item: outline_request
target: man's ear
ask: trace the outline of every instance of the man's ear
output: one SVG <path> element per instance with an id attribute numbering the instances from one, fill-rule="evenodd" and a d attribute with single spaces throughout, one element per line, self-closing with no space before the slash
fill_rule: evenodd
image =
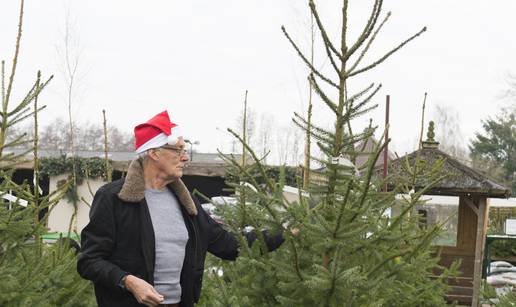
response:
<path id="1" fill-rule="evenodd" d="M 159 149 L 150 149 L 148 152 L 148 154 L 149 158 L 150 158 L 155 161 L 159 160 Z"/>

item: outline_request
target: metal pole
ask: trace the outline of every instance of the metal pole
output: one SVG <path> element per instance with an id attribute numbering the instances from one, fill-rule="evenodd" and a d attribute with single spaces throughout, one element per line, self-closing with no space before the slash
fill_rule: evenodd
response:
<path id="1" fill-rule="evenodd" d="M 191 146 L 190 155 L 190 161 L 193 161 L 193 143 L 190 142 L 190 148 Z"/>

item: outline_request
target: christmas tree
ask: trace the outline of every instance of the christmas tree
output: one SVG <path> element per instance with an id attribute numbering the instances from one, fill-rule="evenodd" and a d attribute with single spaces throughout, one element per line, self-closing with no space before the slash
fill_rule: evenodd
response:
<path id="1" fill-rule="evenodd" d="M 373 69 L 426 30 L 424 28 L 369 64 L 362 63 L 376 37 L 392 14 L 381 15 L 383 1 L 376 0 L 364 27 L 355 41 L 350 41 L 348 17 L 348 0 L 342 0 L 342 25 L 339 44 L 334 43 L 330 38 L 314 2 L 310 0 L 309 7 L 318 29 L 334 77 L 317 69 L 294 41 L 283 26 L 283 32 L 300 58 L 310 69 L 309 82 L 325 106 L 331 110 L 334 117 L 333 129 L 327 130 L 295 113 L 294 122 L 314 139 L 324 158 L 310 158 L 324 166 L 320 171 L 303 170 L 311 173 L 309 187 L 303 191 L 300 178 L 298 198 L 294 201 L 287 200 L 283 193 L 284 175 L 277 181 L 269 177 L 260 157 L 247 145 L 246 140 L 230 130 L 242 143 L 249 161 L 245 164 L 231 156 L 223 156 L 228 163 L 228 177 L 234 179 L 230 184 L 240 202 L 234 207 L 227 206 L 223 213 L 226 226 L 237 235 L 245 231 L 248 225 L 257 230 L 265 229 L 270 232 L 282 232 L 286 240 L 279 250 L 269 253 L 259 230 L 258 241 L 249 247 L 242 235 L 240 255 L 235 263 L 222 262 L 212 258 L 208 263 L 201 304 L 206 306 L 445 306 L 446 280 L 453 270 L 439 267 L 436 252 L 432 247 L 432 240 L 439 234 L 440 226 L 421 228 L 419 217 L 414 211 L 414 206 L 422 202 L 420 198 L 426 190 L 443 178 L 439 162 L 434 165 L 419 163 L 406 165 L 407 178 L 382 178 L 374 167 L 389 140 L 382 137 L 373 151 L 368 154 L 368 161 L 360 168 L 356 167 L 356 156 L 365 154 L 356 146 L 375 135 L 376 127 L 372 126 L 358 133 L 353 128 L 353 120 L 374 108 L 371 101 L 382 85 L 372 85 L 353 93 L 349 85 L 350 79 Z M 422 179 L 428 184 L 426 188 L 414 191 L 415 182 Z M 393 216 L 387 214 L 395 206 L 400 206 L 400 214 Z M 383 189 L 387 180 L 395 184 L 389 192 Z"/>
<path id="2" fill-rule="evenodd" d="M 47 215 L 43 214 L 44 209 L 51 209 L 64 195 L 69 183 L 47 195 L 41 195 L 39 188 L 37 121 L 39 112 L 45 107 L 38 107 L 38 96 L 51 80 L 52 76 L 43 82 L 38 71 L 37 79 L 33 86 L 19 103 L 11 103 L 22 32 L 24 0 L 21 0 L 18 31 L 12 65 L 7 79 L 5 64 L 2 60 L 2 101 L 0 117 L 0 159 L 1 171 L 0 194 L 5 201 L 0 205 L 0 275 L 2 279 L 0 286 L 0 306 L 95 306 L 95 301 L 92 286 L 80 278 L 76 271 L 75 251 L 70 248 L 69 238 L 62 238 L 57 244 L 51 245 L 44 244 L 40 236 L 46 231 L 45 222 Z M 23 162 L 27 162 L 26 154 L 34 150 L 34 182 L 15 183 L 12 179 L 15 167 Z M 25 134 L 14 136 L 10 133 L 13 126 L 32 117 L 35 123 L 35 139 L 30 141 Z M 15 154 L 11 147 L 33 143 L 34 147 L 25 152 Z"/>

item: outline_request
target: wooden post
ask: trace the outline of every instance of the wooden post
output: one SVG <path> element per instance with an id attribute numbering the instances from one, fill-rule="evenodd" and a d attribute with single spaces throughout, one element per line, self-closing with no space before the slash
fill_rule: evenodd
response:
<path id="1" fill-rule="evenodd" d="M 386 103 L 385 124 L 385 142 L 387 143 L 384 149 L 383 162 L 383 179 L 385 180 L 384 187 L 384 192 L 387 192 L 388 186 L 386 178 L 388 174 L 388 155 L 389 127 L 389 123 L 390 95 L 386 95 Z"/>
<path id="2" fill-rule="evenodd" d="M 473 281 L 473 289 L 472 306 L 476 307 L 480 306 L 479 295 L 480 297 L 480 289 L 482 277 L 482 269 L 484 250 L 486 236 L 488 207 L 487 202 L 485 197 L 479 197 L 473 200 L 477 205 L 478 210 L 477 221 L 476 241 L 475 250 L 474 270 Z"/>

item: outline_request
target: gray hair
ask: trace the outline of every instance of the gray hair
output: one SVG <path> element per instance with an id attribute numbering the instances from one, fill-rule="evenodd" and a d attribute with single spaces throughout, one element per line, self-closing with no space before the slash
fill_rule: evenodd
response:
<path id="1" fill-rule="evenodd" d="M 145 151 L 137 154 L 137 159 L 141 161 L 141 162 L 145 162 L 148 158 L 148 150 Z"/>

